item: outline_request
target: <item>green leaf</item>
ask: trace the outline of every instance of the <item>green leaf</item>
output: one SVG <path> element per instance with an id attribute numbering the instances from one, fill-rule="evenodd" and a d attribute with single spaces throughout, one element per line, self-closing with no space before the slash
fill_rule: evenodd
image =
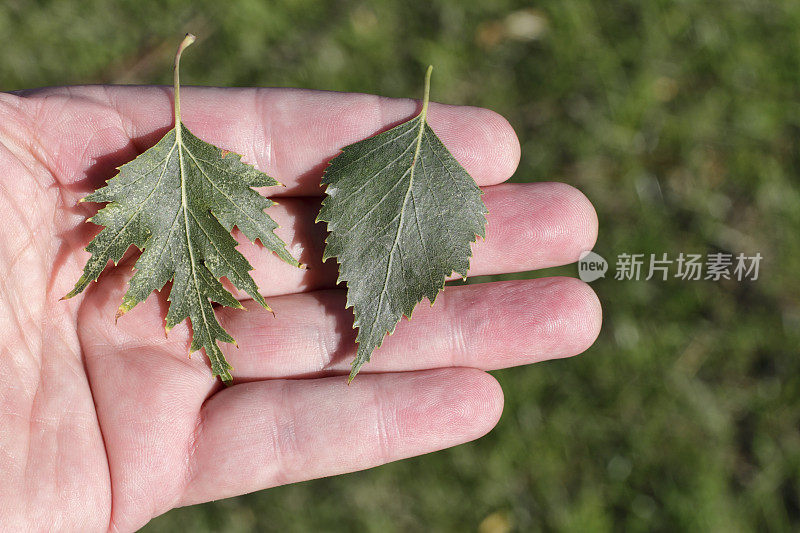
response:
<path id="1" fill-rule="evenodd" d="M 148 297 L 153 290 L 161 290 L 168 281 L 172 281 L 166 324 L 167 331 L 188 317 L 191 322 L 193 335 L 190 352 L 203 348 L 210 360 L 213 374 L 227 381 L 231 380 L 230 368 L 216 341 L 236 343 L 217 321 L 211 302 L 242 309 L 241 304 L 224 288 L 218 279 L 225 277 L 263 306 L 268 308 L 249 272 L 253 267 L 236 249 L 237 244 L 230 233 L 235 225 L 252 241 L 258 240 L 285 261 L 296 266 L 301 266 L 286 250 L 285 243 L 274 234 L 277 224 L 263 211 L 273 203 L 252 188 L 279 185 L 276 180 L 241 162 L 240 156 L 206 143 L 192 134 L 180 121 L 179 62 L 183 49 L 195 40 L 188 34 L 175 55 L 175 126 L 154 146 L 119 168 L 119 173 L 104 186 L 80 201 L 109 203 L 89 220 L 104 227 L 85 249 L 91 253 L 82 275 L 66 298 L 77 295 L 99 276 L 110 260 L 116 263 L 132 244 L 142 250 L 117 316 L 123 314 Z"/>
<path id="2" fill-rule="evenodd" d="M 446 277 L 455 272 L 466 278 L 471 252 L 470 245 L 478 235 L 485 237 L 485 209 L 480 189 L 433 132 L 426 121 L 431 70 L 430 66 L 426 75 L 423 107 L 418 116 L 388 131 L 346 147 L 330 162 L 322 182 L 327 185 L 326 194 L 318 219 L 327 223 L 329 234 L 323 260 L 335 256 L 339 264 L 339 281 L 347 282 L 347 307 L 354 307 L 358 349 L 349 380 L 353 379 L 361 367 L 381 344 L 386 333 L 392 333 L 403 315 L 410 317 L 415 306 L 425 297 L 433 303 L 439 291 L 443 290 Z"/>

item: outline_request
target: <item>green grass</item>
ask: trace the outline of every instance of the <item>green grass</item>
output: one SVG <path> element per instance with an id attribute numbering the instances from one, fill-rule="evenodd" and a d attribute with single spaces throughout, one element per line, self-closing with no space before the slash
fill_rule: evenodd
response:
<path id="1" fill-rule="evenodd" d="M 606 279 L 593 283 L 604 305 L 605 323 L 597 344 L 581 357 L 496 372 L 508 399 L 502 420 L 491 434 L 475 443 L 365 472 L 289 486 L 169 513 L 149 524 L 149 531 L 352 530 L 589 530 L 791 530 L 800 526 L 800 282 L 800 193 L 798 189 L 800 118 L 800 3 L 789 1 L 548 0 L 534 3 L 510 1 L 427 0 L 416 2 L 213 1 L 29 2 L 11 0 L 0 7 L 0 90 L 87 82 L 170 83 L 172 50 L 184 31 L 192 30 L 203 39 L 183 61 L 183 79 L 192 84 L 293 86 L 419 97 L 425 65 L 434 63 L 433 98 L 438 101 L 489 107 L 509 117 L 524 147 L 516 181 L 562 180 L 579 188 L 597 205 L 601 230 L 596 251 L 613 260 L 618 253 L 759 252 L 765 257 L 758 282 L 624 282 Z M 577 274 L 574 266 L 528 275 Z M 527 40 L 508 30 L 528 21 Z"/>

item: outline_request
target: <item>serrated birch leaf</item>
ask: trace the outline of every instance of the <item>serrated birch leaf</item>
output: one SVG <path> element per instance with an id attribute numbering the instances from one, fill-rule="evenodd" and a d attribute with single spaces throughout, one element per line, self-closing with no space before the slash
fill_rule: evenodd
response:
<path id="1" fill-rule="evenodd" d="M 383 133 L 343 148 L 326 169 L 323 180 L 327 188 L 318 220 L 326 222 L 329 233 L 323 259 L 335 257 L 339 264 L 339 280 L 347 283 L 347 307 L 353 306 L 358 347 L 350 376 L 351 381 L 387 334 L 392 333 L 403 315 L 410 317 L 415 306 L 424 298 L 433 303 L 446 278 L 454 272 L 466 277 L 471 255 L 470 245 L 478 235 L 484 236 L 486 210 L 478 186 L 437 137 L 426 122 L 431 68 L 426 73 L 424 105 L 418 116 Z"/>
<path id="2" fill-rule="evenodd" d="M 258 240 L 287 263 L 300 266 L 273 231 L 278 225 L 263 211 L 273 204 L 252 188 L 279 185 L 276 180 L 242 162 L 241 157 L 198 139 L 180 122 L 179 61 L 183 49 L 195 40 L 188 34 L 175 55 L 175 126 L 154 146 L 119 168 L 119 173 L 100 188 L 81 200 L 108 204 L 89 220 L 105 228 L 85 248 L 91 253 L 82 275 L 66 298 L 77 295 L 99 276 L 110 260 L 116 264 L 131 245 L 143 250 L 134 267 L 135 271 L 118 312 L 118 316 L 131 309 L 155 290 L 161 290 L 167 282 L 172 281 L 166 323 L 167 331 L 188 317 L 192 326 L 191 352 L 203 348 L 209 358 L 213 374 L 227 381 L 231 380 L 230 368 L 216 341 L 235 342 L 215 318 L 212 302 L 239 309 L 243 306 L 221 285 L 220 278 L 225 277 L 237 288 L 245 291 L 264 307 L 268 308 L 249 272 L 253 267 L 236 249 L 237 244 L 230 231 L 236 226 L 252 241 Z"/>

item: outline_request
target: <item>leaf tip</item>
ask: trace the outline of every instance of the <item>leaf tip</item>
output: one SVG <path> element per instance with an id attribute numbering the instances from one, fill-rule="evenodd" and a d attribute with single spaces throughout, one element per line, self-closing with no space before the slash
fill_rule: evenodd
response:
<path id="1" fill-rule="evenodd" d="M 75 296 L 80 292 L 82 292 L 77 289 L 77 283 L 75 288 L 74 288 L 69 292 L 65 295 L 60 298 L 59 301 L 61 301 L 73 298 Z"/>
<path id="2" fill-rule="evenodd" d="M 88 284 L 85 274 L 83 274 L 76 283 L 73 289 L 65 295 L 58 300 L 60 301 L 70 299 L 79 294 L 88 286 L 90 282 Z"/>
<path id="3" fill-rule="evenodd" d="M 357 357 L 351 365 L 351 371 L 347 379 L 348 386 L 355 378 L 358 373 L 359 373 L 360 369 L 366 361 L 360 361 Z"/>

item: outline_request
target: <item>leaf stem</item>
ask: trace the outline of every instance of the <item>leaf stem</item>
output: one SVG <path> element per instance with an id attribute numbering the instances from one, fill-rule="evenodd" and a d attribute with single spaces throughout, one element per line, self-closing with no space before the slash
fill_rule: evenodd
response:
<path id="1" fill-rule="evenodd" d="M 180 82 L 179 73 L 180 59 L 183 51 L 196 40 L 195 36 L 189 33 L 188 32 L 179 46 L 175 57 L 174 68 L 174 110 L 176 131 L 176 135 L 180 138 L 180 130 L 179 125 L 181 121 L 180 102 Z"/>
<path id="2" fill-rule="evenodd" d="M 430 82 L 433 66 L 429 65 L 426 72 L 424 86 L 423 106 L 420 114 L 423 122 L 426 121 L 427 112 L 429 100 L 430 88 Z"/>

